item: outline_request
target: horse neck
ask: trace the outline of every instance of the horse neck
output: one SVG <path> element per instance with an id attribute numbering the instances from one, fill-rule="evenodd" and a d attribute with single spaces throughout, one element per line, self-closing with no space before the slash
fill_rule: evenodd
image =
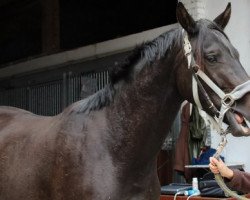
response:
<path id="1" fill-rule="evenodd" d="M 127 86 L 128 85 L 123 86 L 123 92 L 116 96 L 114 103 L 108 111 L 109 112 L 110 123 L 113 131 L 112 140 L 111 139 L 114 153 L 118 160 L 129 162 L 137 161 L 138 165 L 148 163 L 151 161 L 154 162 L 163 142 L 169 131 L 181 104 L 182 100 L 178 92 L 175 80 L 175 63 L 176 56 L 168 55 L 157 64 L 159 66 L 149 66 L 147 71 L 145 69 L 139 77 Z M 162 70 L 156 72 L 157 68 L 161 68 Z"/>

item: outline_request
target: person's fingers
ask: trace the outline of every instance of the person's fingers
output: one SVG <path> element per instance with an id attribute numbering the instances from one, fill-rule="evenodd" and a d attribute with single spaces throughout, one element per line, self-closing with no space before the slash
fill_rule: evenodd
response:
<path id="1" fill-rule="evenodd" d="M 211 164 L 210 162 L 209 167 L 212 168 L 216 167 L 212 162 Z"/>
<path id="2" fill-rule="evenodd" d="M 210 157 L 210 162 L 212 165 L 216 165 L 213 157 Z"/>
<path id="3" fill-rule="evenodd" d="M 225 168 L 225 166 L 226 166 L 224 162 L 220 159 L 216 164 L 218 167 L 218 168 L 222 169 L 220 168 Z"/>
<path id="4" fill-rule="evenodd" d="M 222 174 L 220 175 L 229 179 L 232 179 L 233 175 L 233 171 L 226 166 L 226 165 L 221 159 L 217 160 L 216 158 L 210 157 L 210 162 L 209 167 L 211 171 L 215 174 L 221 173 L 219 174 Z"/>
<path id="5" fill-rule="evenodd" d="M 217 165 L 219 162 L 216 158 L 212 157 L 210 157 L 210 161 L 213 165 Z"/>
<path id="6" fill-rule="evenodd" d="M 216 158 L 210 157 L 210 162 L 209 167 L 210 169 L 214 174 L 218 174 L 220 172 L 218 168 L 219 162 Z"/>
<path id="7" fill-rule="evenodd" d="M 209 166 L 211 170 L 218 170 L 218 168 L 216 166 L 212 165 Z"/>
<path id="8" fill-rule="evenodd" d="M 219 172 L 220 171 L 216 168 L 210 168 L 210 169 L 214 174 L 218 174 Z"/>

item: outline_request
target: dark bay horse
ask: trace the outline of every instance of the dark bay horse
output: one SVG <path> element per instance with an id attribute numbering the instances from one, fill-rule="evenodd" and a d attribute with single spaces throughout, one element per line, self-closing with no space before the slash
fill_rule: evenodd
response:
<path id="1" fill-rule="evenodd" d="M 177 7 L 177 18 L 182 27 L 168 31 L 157 38 L 135 49 L 125 62 L 111 72 L 111 83 L 102 90 L 89 97 L 71 105 L 60 114 L 53 117 L 38 116 L 27 111 L 15 108 L 5 107 L 0 107 L 0 200 L 134 200 L 158 200 L 160 193 L 159 181 L 157 177 L 156 162 L 157 155 L 183 100 L 194 102 L 192 94 L 192 74 L 188 66 L 183 47 L 183 28 L 187 33 L 193 49 L 192 51 L 196 62 L 206 74 L 215 83 L 225 92 L 231 92 L 236 86 L 250 80 L 239 61 L 239 55 L 223 31 L 229 20 L 231 11 L 230 4 L 214 21 L 204 20 L 194 21 L 180 2 Z M 247 93 L 237 101 L 227 114 L 225 118 L 235 136 L 249 135 L 250 131 L 242 119 L 250 119 L 250 95 Z M 205 89 L 216 107 L 220 107 L 220 98 L 202 81 Z M 201 98 L 201 103 L 205 111 L 210 112 L 204 98 Z"/>

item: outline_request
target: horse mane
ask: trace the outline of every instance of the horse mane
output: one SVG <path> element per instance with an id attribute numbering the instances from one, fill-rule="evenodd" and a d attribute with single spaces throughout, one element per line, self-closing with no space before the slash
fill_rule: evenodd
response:
<path id="1" fill-rule="evenodd" d="M 110 83 L 101 90 L 90 96 L 73 104 L 70 110 L 79 113 L 84 113 L 86 114 L 94 110 L 98 110 L 106 106 L 110 105 L 113 101 L 116 90 L 119 90 L 119 84 L 123 84 L 127 82 L 131 81 L 135 78 L 136 74 L 146 66 L 149 66 L 156 61 L 164 57 L 168 50 L 173 50 L 177 46 L 181 46 L 182 38 L 182 28 L 177 28 L 168 31 L 164 33 L 150 42 L 146 42 L 135 48 L 125 60 L 118 65 L 112 68 L 109 73 L 110 79 Z M 203 19 L 197 21 L 198 31 L 197 33 L 198 37 L 197 43 L 195 48 L 196 50 L 195 54 L 199 56 L 196 57 L 196 62 L 202 67 L 202 45 L 204 38 L 207 34 L 208 30 L 212 31 L 218 37 L 224 36 L 225 40 L 228 40 L 228 42 L 224 41 L 225 45 L 230 45 L 229 41 L 227 36 L 221 28 L 217 26 L 217 24 L 209 20 Z M 231 50 L 231 46 L 227 46 Z"/>
<path id="2" fill-rule="evenodd" d="M 166 32 L 161 35 L 150 42 L 146 42 L 141 45 L 136 47 L 131 53 L 123 62 L 116 66 L 111 69 L 109 74 L 110 78 L 110 84 L 106 85 L 103 89 L 88 97 L 73 104 L 70 108 L 71 112 L 84 113 L 88 113 L 93 110 L 98 110 L 104 107 L 109 105 L 113 100 L 115 94 L 118 87 L 114 87 L 123 81 L 127 82 L 134 78 L 136 73 L 141 70 L 145 66 L 149 66 L 155 61 L 160 59 L 166 54 L 167 50 L 171 50 L 171 49 L 177 42 L 180 46 L 181 40 L 181 29 L 173 29 Z M 138 69 L 134 69 L 136 66 Z"/>
<path id="3" fill-rule="evenodd" d="M 165 55 L 166 51 L 172 47 L 174 42 L 176 42 L 180 43 L 182 40 L 181 30 L 177 28 L 178 29 L 172 29 L 162 34 L 156 38 L 154 40 L 143 43 L 139 46 L 137 46 L 125 60 L 117 66 L 113 67 L 110 72 L 110 79 L 112 84 L 114 84 L 122 80 L 129 80 L 129 79 L 134 77 L 132 73 L 137 73 L 133 70 L 136 65 L 140 64 L 140 62 L 144 65 L 149 65 L 151 64 L 158 59 L 162 58 Z"/>
<path id="4" fill-rule="evenodd" d="M 87 114 L 91 111 L 94 110 L 98 110 L 102 108 L 103 107 L 107 106 L 113 101 L 114 93 L 115 90 L 113 88 L 110 84 L 107 84 L 104 88 L 89 96 L 81 100 L 74 103 L 67 108 L 64 112 L 70 113 L 74 112 L 75 113 L 83 113 Z"/>

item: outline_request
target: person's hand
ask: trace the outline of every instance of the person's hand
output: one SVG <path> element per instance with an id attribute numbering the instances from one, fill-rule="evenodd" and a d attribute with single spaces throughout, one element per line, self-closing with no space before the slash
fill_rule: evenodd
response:
<path id="1" fill-rule="evenodd" d="M 229 179 L 232 179 L 233 177 L 233 171 L 226 166 L 224 162 L 220 159 L 220 160 L 215 159 L 217 158 L 211 157 L 210 158 L 210 162 L 209 167 L 211 171 L 215 174 L 221 173 L 219 174 L 222 174 L 220 175 Z"/>

